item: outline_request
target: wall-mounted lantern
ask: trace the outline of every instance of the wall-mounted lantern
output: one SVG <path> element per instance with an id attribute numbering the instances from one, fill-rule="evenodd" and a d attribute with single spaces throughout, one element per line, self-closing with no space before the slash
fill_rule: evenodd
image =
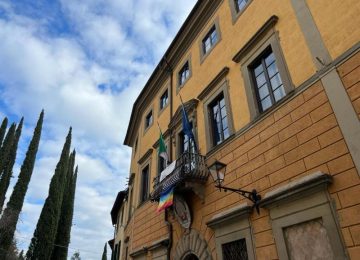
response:
<path id="1" fill-rule="evenodd" d="M 224 181 L 226 170 L 226 164 L 223 163 L 216 160 L 215 161 L 215 162 L 211 164 L 208 168 L 213 179 L 215 184 L 215 187 L 219 188 L 219 191 L 224 190 L 224 192 L 229 191 L 237 193 L 244 197 L 253 202 L 253 207 L 255 207 L 258 214 L 259 214 L 259 202 L 261 201 L 261 197 L 254 188 L 251 192 L 240 189 L 238 189 L 227 187 L 222 185 L 223 180 Z"/>

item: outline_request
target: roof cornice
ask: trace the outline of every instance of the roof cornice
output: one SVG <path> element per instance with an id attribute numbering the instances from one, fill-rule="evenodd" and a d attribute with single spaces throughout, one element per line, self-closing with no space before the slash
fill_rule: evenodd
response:
<path id="1" fill-rule="evenodd" d="M 150 102 L 156 93 L 156 89 L 161 87 L 160 82 L 167 79 L 172 69 L 177 63 L 179 59 L 188 49 L 193 41 L 201 31 L 201 30 L 205 24 L 211 17 L 223 0 L 198 0 L 194 7 L 179 30 L 172 42 L 150 77 L 136 100 L 133 106 L 131 115 L 126 135 L 123 144 L 131 147 L 133 144 L 133 140 L 137 134 L 138 124 L 142 121 L 138 119 L 142 114 L 143 110 L 148 106 L 148 102 Z M 169 70 L 164 68 L 164 66 L 170 66 Z"/>

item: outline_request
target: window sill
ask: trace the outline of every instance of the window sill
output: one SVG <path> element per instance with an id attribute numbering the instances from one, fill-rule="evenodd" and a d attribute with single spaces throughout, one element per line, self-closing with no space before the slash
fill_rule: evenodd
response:
<path id="1" fill-rule="evenodd" d="M 280 107 L 286 103 L 295 96 L 295 92 L 296 93 L 295 89 L 290 92 L 281 100 L 275 104 L 270 108 L 264 112 L 263 112 L 259 114 L 251 121 L 245 126 L 238 131 L 232 134 L 223 142 L 222 143 L 212 147 L 206 154 L 206 158 L 208 158 L 213 155 L 218 151 L 220 150 L 229 143 L 235 138 L 245 133 L 251 129 L 256 125 L 266 118 L 268 116 L 274 112 Z"/>
<path id="2" fill-rule="evenodd" d="M 207 152 L 206 157 L 207 158 L 208 158 L 224 147 L 226 145 L 234 139 L 235 135 L 236 134 L 231 134 L 228 138 L 221 143 L 215 146 L 214 146 Z"/>
<path id="3" fill-rule="evenodd" d="M 191 77 L 191 73 L 189 76 L 181 85 L 178 83 L 177 88 L 177 95 L 179 93 L 180 89 L 182 89 L 184 87 Z"/>
<path id="4" fill-rule="evenodd" d="M 205 54 L 203 50 L 201 51 L 200 66 L 210 54 L 213 50 L 218 44 L 220 41 L 220 39 L 218 39 L 218 41 L 213 45 L 212 45 L 210 49 L 209 49 Z"/>
<path id="5" fill-rule="evenodd" d="M 285 95 L 281 100 L 271 106 L 271 107 L 264 111 L 257 114 L 255 118 L 250 122 L 251 125 L 256 123 L 266 117 L 270 114 L 272 113 L 285 103 L 294 96 L 295 92 L 295 89 L 293 89 Z"/>
<path id="6" fill-rule="evenodd" d="M 233 26 L 237 21 L 241 15 L 242 15 L 252 2 L 252 0 L 251 0 L 244 6 L 242 10 L 237 11 L 236 8 L 234 1 L 235 0 L 229 0 L 234 2 L 229 5 L 231 5 L 232 21 Z"/>
<path id="7" fill-rule="evenodd" d="M 143 135 L 145 135 L 148 130 L 152 127 L 153 123 L 152 123 L 144 129 L 144 131 Z"/>
<path id="8" fill-rule="evenodd" d="M 159 107 L 158 117 L 157 115 L 158 119 L 163 112 L 164 111 L 165 111 L 167 107 L 168 107 L 170 102 L 169 102 L 162 108 Z"/>

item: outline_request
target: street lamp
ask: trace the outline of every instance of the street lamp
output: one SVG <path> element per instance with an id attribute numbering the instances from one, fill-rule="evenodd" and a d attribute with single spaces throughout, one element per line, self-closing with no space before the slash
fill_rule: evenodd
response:
<path id="1" fill-rule="evenodd" d="M 216 188 L 218 186 L 221 186 L 221 184 L 224 180 L 224 178 L 226 170 L 226 164 L 223 163 L 216 160 L 211 166 L 210 164 L 209 170 L 211 175 L 213 179 L 216 184 Z"/>
<path id="2" fill-rule="evenodd" d="M 226 167 L 227 165 L 219 161 L 215 160 L 215 162 L 211 164 L 208 168 L 213 179 L 215 184 L 215 187 L 219 188 L 219 190 L 223 189 L 225 191 L 223 192 L 229 191 L 237 193 L 244 197 L 253 202 L 253 207 L 255 207 L 258 214 L 259 214 L 259 203 L 261 199 L 261 197 L 254 188 L 251 192 L 240 189 L 231 188 L 231 187 L 222 186 L 222 182 L 223 182 L 225 177 Z"/>

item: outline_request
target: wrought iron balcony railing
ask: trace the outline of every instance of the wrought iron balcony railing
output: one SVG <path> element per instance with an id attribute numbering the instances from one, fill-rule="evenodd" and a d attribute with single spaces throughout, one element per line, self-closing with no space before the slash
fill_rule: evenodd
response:
<path id="1" fill-rule="evenodd" d="M 199 154 L 191 153 L 185 152 L 187 153 L 182 154 L 180 158 L 176 160 L 176 164 L 174 170 L 160 182 L 160 175 L 154 178 L 153 192 L 151 194 L 151 200 L 158 200 L 162 191 L 164 191 L 173 186 L 177 187 L 181 185 L 186 182 L 190 182 L 205 183 L 209 175 L 208 170 L 205 163 L 205 157 Z"/>

